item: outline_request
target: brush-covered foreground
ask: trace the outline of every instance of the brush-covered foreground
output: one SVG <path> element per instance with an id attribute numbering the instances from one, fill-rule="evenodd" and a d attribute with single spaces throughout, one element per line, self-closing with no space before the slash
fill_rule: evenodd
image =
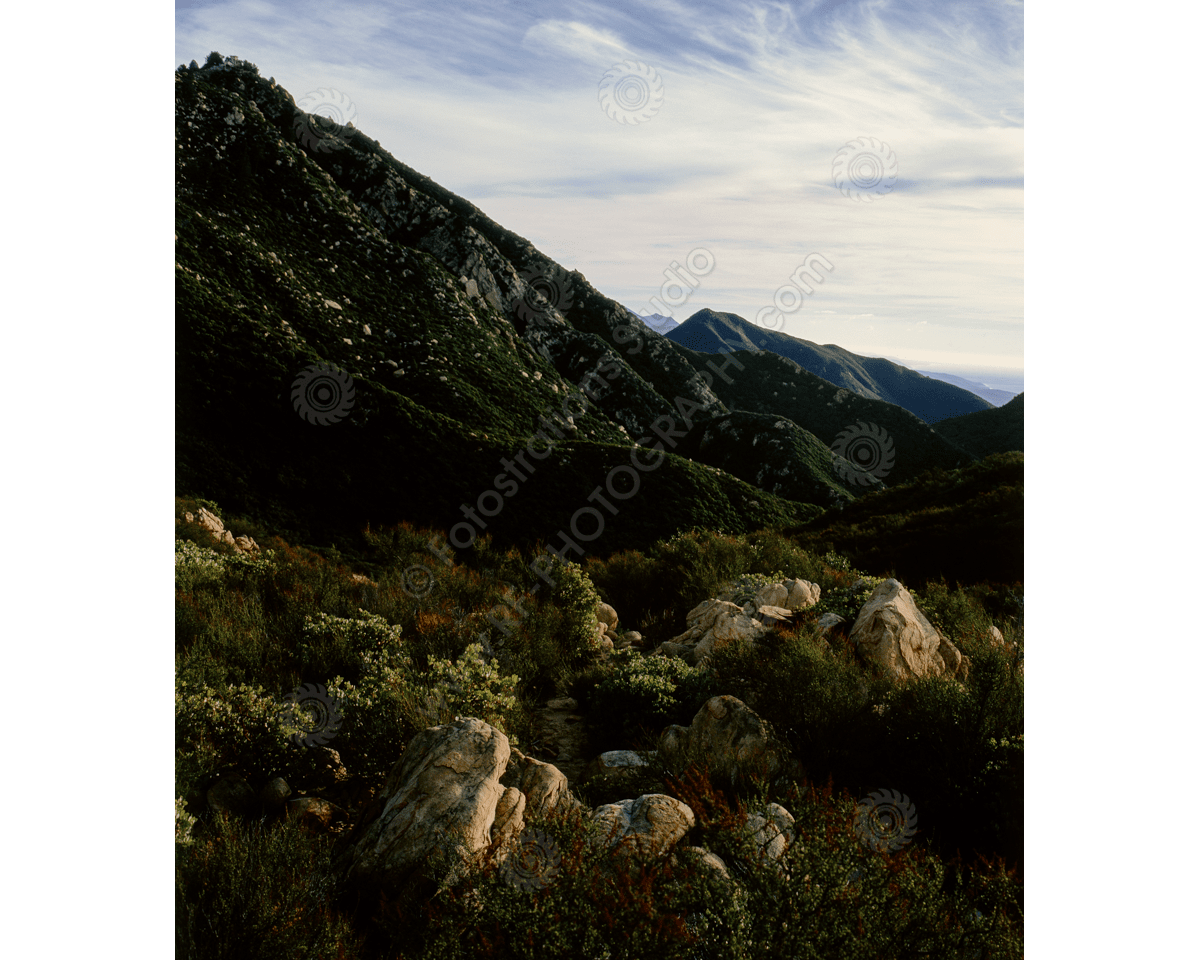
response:
<path id="1" fill-rule="evenodd" d="M 242 555 L 184 516 L 212 503 L 177 499 L 176 626 L 177 957 L 474 958 L 1018 957 L 1022 951 L 1023 636 L 1019 620 L 1021 586 L 924 584 L 916 595 L 924 614 L 972 660 L 966 684 L 938 678 L 897 686 L 862 661 L 836 631 L 823 642 L 816 621 L 827 611 L 853 618 L 876 579 L 834 554 L 817 556 L 776 531 L 732 536 L 699 530 L 557 571 L 555 590 L 539 592 L 530 563 L 539 552 L 500 551 L 484 536 L 451 563 L 430 554 L 432 531 L 401 527 L 363 532 L 358 569 L 284 542 L 251 523 L 224 516 L 228 530 L 255 538 L 262 553 Z M 593 825 L 574 813 L 528 822 L 554 839 L 562 864 L 541 889 L 520 889 L 493 865 L 474 871 L 454 887 L 400 903 L 363 896 L 330 867 L 335 845 L 419 730 L 462 716 L 476 716 L 501 730 L 528 755 L 552 761 L 535 719 L 542 703 L 567 693 L 576 698 L 588 729 L 590 757 L 612 748 L 650 749 L 666 724 L 687 723 L 711 695 L 733 694 L 770 722 L 803 762 L 808 780 L 721 785 L 695 769 L 676 775 L 654 763 L 617 782 L 597 774 L 570 787 L 588 807 L 646 793 L 668 793 L 691 806 L 697 823 L 676 857 L 639 864 L 609 862 L 584 841 Z M 606 656 L 595 643 L 595 604 L 601 598 L 652 646 L 684 629 L 686 612 L 740 576 L 785 574 L 820 584 L 822 601 L 779 632 L 767 655 L 735 644 L 720 648 L 706 670 L 630 649 Z M 236 817 L 210 810 L 205 791 L 230 773 L 258 786 L 277 776 L 346 812 L 330 829 L 314 829 L 288 814 Z M 912 798 L 920 824 L 914 841 L 893 852 L 873 852 L 854 831 L 855 801 L 882 787 Z M 286 697 L 301 684 L 321 684 L 338 700 L 343 720 L 326 749 L 292 744 Z M 777 862 L 755 858 L 741 828 L 747 813 L 779 801 L 796 818 L 796 838 Z M 729 863 L 736 893 L 683 851 L 700 845 Z M 323 780 L 332 747 L 347 774 L 333 783 Z M 1003 645 L 988 640 L 993 623 L 1004 633 Z"/>

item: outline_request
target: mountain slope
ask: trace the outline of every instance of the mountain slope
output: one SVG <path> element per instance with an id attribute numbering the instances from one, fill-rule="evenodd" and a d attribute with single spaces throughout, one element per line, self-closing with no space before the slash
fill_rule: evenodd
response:
<path id="1" fill-rule="evenodd" d="M 988 402 L 964 389 L 922 375 L 883 358 L 861 357 L 835 345 L 821 345 L 757 326 L 734 314 L 705 309 L 698 312 L 666 335 L 668 339 L 701 353 L 761 349 L 787 357 L 806 370 L 859 396 L 885 401 L 904 408 L 928 423 L 990 408 Z"/>
<path id="2" fill-rule="evenodd" d="M 864 470 L 833 469 L 835 482 L 852 491 L 866 492 L 876 477 L 888 486 L 909 481 L 929 469 L 961 467 L 974 458 L 913 414 L 893 404 L 863 397 L 838 387 L 798 366 L 794 361 L 767 350 L 741 351 L 732 355 L 745 369 L 727 368 L 737 376 L 714 378 L 713 390 L 730 410 L 785 418 L 843 456 L 857 450 L 868 458 Z M 708 362 L 727 362 L 728 357 L 687 352 L 694 366 L 704 370 Z M 830 465 L 832 453 L 825 453 L 825 464 Z"/>
<path id="3" fill-rule="evenodd" d="M 935 470 L 913 482 L 869 494 L 839 510 L 829 512 L 798 528 L 783 531 L 807 548 L 818 552 L 831 549 L 848 557 L 854 565 L 883 574 L 890 571 L 908 585 L 944 578 L 950 583 L 994 582 L 1011 584 L 1023 581 L 1024 459 L 1020 451 L 992 455 L 956 471 Z"/>
<path id="4" fill-rule="evenodd" d="M 1023 392 L 1000 408 L 978 412 L 940 422 L 933 428 L 938 435 L 981 458 L 993 453 L 1012 451 L 1023 451 L 1024 439 Z"/>
<path id="5" fill-rule="evenodd" d="M 567 274 L 521 239 L 488 220 L 473 207 L 405 167 L 351 127 L 319 132 L 283 89 L 260 77 L 253 65 L 217 55 L 203 69 L 176 71 L 177 195 L 176 421 L 179 492 L 203 495 L 311 541 L 346 543 L 363 524 L 408 520 L 448 529 L 458 524 L 516 543 L 559 539 L 621 465 L 659 463 L 652 451 L 631 449 L 631 440 L 651 448 L 680 424 L 729 414 L 680 348 L 649 330 L 631 313 L 595 291 L 580 274 Z M 692 524 L 738 531 L 811 517 L 820 510 L 766 494 L 710 466 L 688 462 L 668 443 L 659 467 L 616 473 L 622 491 L 637 477 L 643 493 L 605 509 L 602 549 L 638 546 Z M 296 408 L 307 396 L 294 385 L 318 361 L 340 368 L 345 408 L 329 423 L 309 422 Z M 466 522 L 464 509 L 498 509 L 496 516 Z M 590 402 L 576 388 L 590 374 Z"/>
<path id="6" fill-rule="evenodd" d="M 947 373 L 922 370 L 918 372 L 927 377 L 952 384 L 972 393 L 996 407 L 1004 405 L 1017 395 L 1013 392 L 989 387 L 982 383 Z"/>

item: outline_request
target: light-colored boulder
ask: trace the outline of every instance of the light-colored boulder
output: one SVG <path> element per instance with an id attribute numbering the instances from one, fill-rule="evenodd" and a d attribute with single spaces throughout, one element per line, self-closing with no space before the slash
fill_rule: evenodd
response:
<path id="1" fill-rule="evenodd" d="M 989 638 L 993 645 L 1003 648 L 1007 646 L 1003 633 L 997 626 L 993 625 L 989 629 Z"/>
<path id="2" fill-rule="evenodd" d="M 820 599 L 820 588 L 817 584 L 798 579 L 793 579 L 785 583 L 787 590 L 787 597 L 785 603 L 781 604 L 794 612 L 815 605 Z"/>
<path id="3" fill-rule="evenodd" d="M 861 610 L 850 632 L 850 638 L 864 655 L 890 672 L 899 680 L 948 674 L 952 676 L 962 667 L 963 659 L 955 647 L 937 632 L 917 607 L 910 594 L 898 580 L 888 579 L 877 587 Z"/>
<path id="4" fill-rule="evenodd" d="M 239 551 L 243 553 L 256 554 L 260 552 L 259 546 L 251 537 L 243 535 L 235 538 L 233 542 Z"/>
<path id="5" fill-rule="evenodd" d="M 833 612 L 827 612 L 820 617 L 818 621 L 818 627 L 823 635 L 826 634 L 836 626 L 845 622 L 845 618 Z"/>
<path id="6" fill-rule="evenodd" d="M 518 836 L 524 827 L 524 815 L 527 803 L 524 794 L 515 787 L 506 787 L 497 804 L 491 831 L 493 841 L 499 840 L 501 844 Z"/>
<path id="7" fill-rule="evenodd" d="M 772 860 L 778 860 L 783 854 L 794 838 L 795 832 L 795 818 L 779 803 L 771 803 L 763 813 L 753 813 L 747 820 L 747 828 L 753 840 L 764 856 Z"/>
<path id="8" fill-rule="evenodd" d="M 527 815 L 543 818 L 563 807 L 578 807 L 579 803 L 570 792 L 567 776 L 554 765 L 526 756 L 515 748 L 511 748 L 510 761 L 501 779 L 502 786 L 517 788 L 525 798 L 524 811 Z"/>
<path id="9" fill-rule="evenodd" d="M 788 589 L 781 583 L 773 583 L 765 585 L 759 589 L 754 598 L 755 606 L 759 608 L 766 606 L 785 606 L 788 598 Z"/>
<path id="10" fill-rule="evenodd" d="M 695 824 L 695 816 L 690 807 L 677 799 L 663 794 L 647 794 L 633 800 L 625 800 L 597 807 L 591 815 L 600 827 L 600 838 L 616 856 L 637 856 L 643 859 L 667 855 Z"/>
<path id="11" fill-rule="evenodd" d="M 464 864 L 475 859 L 488 844 L 499 801 L 505 792 L 499 781 L 510 759 L 510 745 L 505 734 L 477 718 L 466 718 L 416 733 L 387 778 L 381 793 L 382 809 L 377 818 L 366 827 L 353 849 L 350 877 L 386 888 L 398 888 L 413 878 L 435 849 L 450 849 Z"/>
<path id="12" fill-rule="evenodd" d="M 596 616 L 598 621 L 606 626 L 615 628 L 618 622 L 618 616 L 616 610 L 607 603 L 601 602 L 597 605 L 596 612 Z"/>
<path id="13" fill-rule="evenodd" d="M 772 606 L 768 605 L 758 607 L 758 616 L 762 618 L 762 622 L 764 626 L 771 626 L 787 622 L 792 615 L 792 611 L 785 607 Z"/>
<path id="14" fill-rule="evenodd" d="M 803 777 L 803 768 L 790 754 L 788 747 L 774 735 L 770 725 L 739 699 L 726 695 L 711 698 L 696 714 L 690 726 L 671 725 L 662 735 L 659 742 L 659 753 L 668 768 L 678 771 L 697 760 L 707 762 L 713 775 L 736 784 L 751 775 L 773 779 L 785 774 Z"/>
<path id="15" fill-rule="evenodd" d="M 585 772 L 585 779 L 598 776 L 611 777 L 623 777 L 637 774 L 649 766 L 649 761 L 635 751 L 629 750 L 616 750 L 603 753 L 589 763 Z"/>
<path id="16" fill-rule="evenodd" d="M 717 620 L 724 616 L 735 616 L 743 613 L 742 609 L 735 604 L 725 601 L 712 599 L 703 601 L 686 614 L 687 630 L 671 640 L 680 643 L 698 640 L 711 629 Z"/>

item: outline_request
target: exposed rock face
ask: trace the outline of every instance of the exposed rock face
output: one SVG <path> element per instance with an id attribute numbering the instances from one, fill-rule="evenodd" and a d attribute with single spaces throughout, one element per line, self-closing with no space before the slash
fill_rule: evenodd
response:
<path id="1" fill-rule="evenodd" d="M 223 521 L 205 507 L 201 507 L 197 516 L 188 511 L 183 515 L 188 522 L 197 522 L 203 527 L 217 540 L 232 546 L 240 553 L 255 554 L 260 552 L 258 545 L 253 539 L 247 536 L 234 537 L 231 532 L 225 529 Z"/>
<path id="2" fill-rule="evenodd" d="M 787 589 L 787 601 L 782 605 L 793 611 L 801 610 L 819 603 L 821 591 L 819 585 L 804 580 L 794 579 L 783 584 Z"/>
<path id="3" fill-rule="evenodd" d="M 499 802 L 506 791 L 499 781 L 511 757 L 507 736 L 479 719 L 467 718 L 417 733 L 389 775 L 381 792 L 382 810 L 353 847 L 350 877 L 386 888 L 398 888 L 408 882 L 436 849 L 454 849 L 465 862 L 474 858 L 489 844 Z"/>
<path id="4" fill-rule="evenodd" d="M 544 817 L 564 806 L 578 807 L 579 803 L 570 793 L 567 777 L 554 765 L 526 756 L 516 749 L 511 747 L 510 761 L 500 781 L 504 787 L 518 789 L 523 796 L 523 811 L 531 816 Z"/>
<path id="5" fill-rule="evenodd" d="M 606 627 L 615 628 L 618 622 L 618 616 L 616 610 L 609 604 L 602 602 L 597 605 L 596 614 L 597 620 Z"/>
<path id="6" fill-rule="evenodd" d="M 746 614 L 735 604 L 725 601 L 710 599 L 699 604 L 687 614 L 688 629 L 683 633 L 660 645 L 657 651 L 658 655 L 679 657 L 694 666 L 705 662 L 719 643 L 742 639 L 754 642 L 769 633 L 769 628 Z"/>
<path id="7" fill-rule="evenodd" d="M 818 627 L 823 635 L 827 634 L 840 624 L 845 623 L 845 619 L 838 614 L 831 612 L 827 612 L 818 619 Z"/>
<path id="8" fill-rule="evenodd" d="M 754 841 L 762 851 L 763 855 L 772 860 L 778 860 L 783 854 L 794 838 L 795 819 L 784 807 L 777 803 L 771 803 L 766 809 L 765 813 L 755 813 L 748 818 L 747 827 Z"/>
<path id="9" fill-rule="evenodd" d="M 726 695 L 711 698 L 697 713 L 689 727 L 673 725 L 664 732 L 659 743 L 659 754 L 670 769 L 680 770 L 697 760 L 709 763 L 712 775 L 736 784 L 751 774 L 773 779 L 782 775 L 803 776 L 803 769 L 799 762 L 793 759 L 786 744 L 776 738 L 769 725 L 739 699 Z"/>
<path id="10" fill-rule="evenodd" d="M 877 587 L 861 610 L 851 630 L 850 638 L 864 655 L 888 670 L 899 680 L 943 675 L 965 677 L 969 663 L 954 646 L 937 632 L 917 607 L 909 592 L 896 579 L 888 579 Z"/>
<path id="11" fill-rule="evenodd" d="M 696 823 L 692 809 L 677 799 L 661 794 L 648 794 L 633 800 L 626 800 L 597 807 L 591 816 L 601 827 L 601 836 L 615 855 L 654 858 L 667 854 Z"/>

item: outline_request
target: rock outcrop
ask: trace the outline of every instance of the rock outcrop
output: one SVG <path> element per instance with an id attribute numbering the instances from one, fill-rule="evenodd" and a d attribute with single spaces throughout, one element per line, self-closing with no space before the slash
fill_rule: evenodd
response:
<path id="1" fill-rule="evenodd" d="M 217 540 L 235 548 L 239 553 L 252 554 L 258 554 L 260 550 L 257 544 L 252 538 L 245 536 L 234 537 L 230 531 L 226 529 L 222 520 L 206 508 L 201 507 L 197 516 L 190 512 L 185 512 L 184 519 L 188 522 L 197 522 L 203 527 Z"/>
<path id="2" fill-rule="evenodd" d="M 500 782 L 512 754 L 506 735 L 476 718 L 467 718 L 416 733 L 386 780 L 379 799 L 382 809 L 354 844 L 349 877 L 385 889 L 398 889 L 410 882 L 435 850 L 450 849 L 465 863 L 477 858 L 489 844 L 498 806 L 506 791 Z"/>
<path id="3" fill-rule="evenodd" d="M 699 604 L 686 615 L 687 631 L 659 645 L 657 655 L 679 657 L 694 666 L 704 663 L 720 643 L 742 639 L 751 642 L 760 640 L 770 632 L 770 628 L 747 614 L 735 604 L 725 601 L 710 599 Z"/>
<path id="4" fill-rule="evenodd" d="M 615 856 L 636 856 L 641 859 L 656 858 L 667 855 L 695 824 L 695 816 L 690 807 L 677 799 L 663 794 L 647 794 L 636 799 L 601 805 L 593 811 L 592 818 L 599 826 L 601 839 Z"/>
<path id="5" fill-rule="evenodd" d="M 862 608 L 850 632 L 850 639 L 863 656 L 889 671 L 898 680 L 944 675 L 965 680 L 970 661 L 935 629 L 917 607 L 911 595 L 898 580 L 888 579 L 878 586 Z"/>
<path id="6" fill-rule="evenodd" d="M 771 780 L 784 775 L 802 778 L 804 774 L 802 764 L 791 756 L 789 747 L 776 737 L 769 724 L 739 699 L 726 695 L 711 698 L 696 714 L 690 726 L 671 725 L 662 735 L 659 742 L 659 756 L 669 769 L 679 771 L 697 761 L 707 763 L 713 777 L 736 784 L 753 775 Z"/>

